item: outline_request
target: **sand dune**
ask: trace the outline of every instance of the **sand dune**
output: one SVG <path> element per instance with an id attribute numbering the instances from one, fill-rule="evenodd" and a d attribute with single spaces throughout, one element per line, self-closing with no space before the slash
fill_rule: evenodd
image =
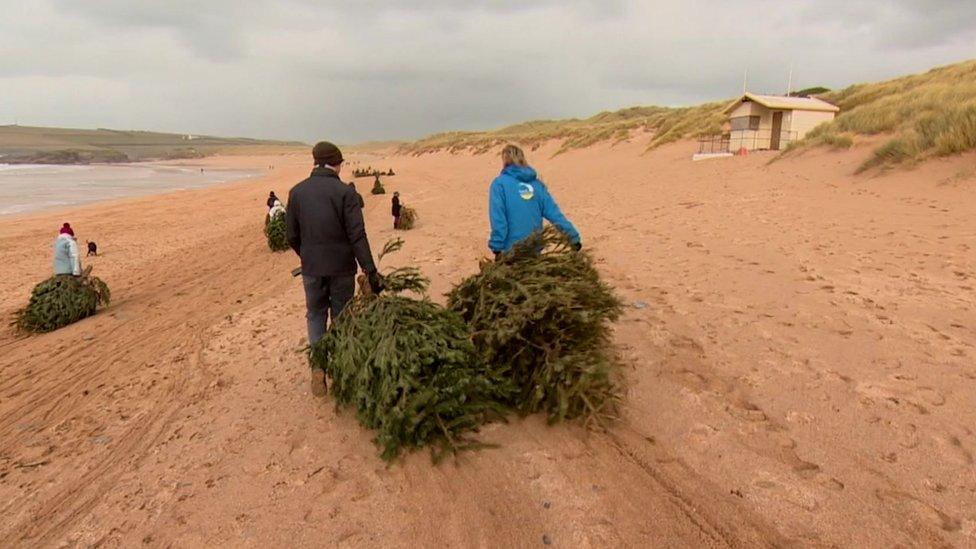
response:
<path id="1" fill-rule="evenodd" d="M 0 314 L 7 318 L 48 271 L 50 239 L 63 220 L 99 243 L 105 255 L 89 262 L 113 289 L 113 306 L 82 322 L 45 336 L 23 337 L 4 326 L 0 336 L 0 545 L 319 546 L 323 545 L 604 546 L 970 546 L 976 544 L 976 406 L 976 203 L 971 199 L 976 180 L 972 154 L 871 178 L 850 176 L 871 147 L 845 152 L 814 151 L 767 166 L 768 155 L 690 163 L 690 143 L 667 145 L 646 155 L 638 141 L 551 156 L 556 144 L 532 153 L 532 159 L 597 258 L 602 273 L 632 305 L 615 330 L 615 341 L 629 370 L 625 416 L 610 434 L 588 433 L 573 424 L 549 427 L 538 417 L 488 427 L 481 436 L 501 447 L 467 454 L 435 468 L 422 452 L 387 468 L 354 417 L 308 395 L 301 286 L 288 272 L 297 262 L 293 255 L 268 253 L 260 231 L 268 189 L 283 193 L 309 171 L 305 156 L 212 158 L 206 165 L 277 168 L 260 180 L 0 220 Z M 487 238 L 486 187 L 498 168 L 496 157 L 437 153 L 414 157 L 371 155 L 362 161 L 397 170 L 386 184 L 419 212 L 421 222 L 394 263 L 419 263 L 432 278 L 435 297 L 476 268 Z M 375 249 L 392 235 L 388 197 L 366 196 L 368 229 Z"/>

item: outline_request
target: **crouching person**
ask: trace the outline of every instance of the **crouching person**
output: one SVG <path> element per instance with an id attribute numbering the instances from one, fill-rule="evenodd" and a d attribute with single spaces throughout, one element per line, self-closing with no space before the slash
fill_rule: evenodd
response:
<path id="1" fill-rule="evenodd" d="M 324 334 L 330 318 L 333 323 L 353 297 L 357 264 L 366 274 L 373 292 L 377 294 L 382 291 L 382 285 L 373 260 L 357 192 L 339 179 L 343 159 L 341 151 L 332 143 L 320 142 L 313 149 L 314 167 L 309 177 L 296 185 L 289 193 L 286 215 L 286 234 L 289 245 L 300 256 L 307 311 L 306 315 L 309 345 L 314 345 Z M 324 370 L 312 368 L 311 386 L 314 396 L 324 396 L 326 391 Z"/>
<path id="2" fill-rule="evenodd" d="M 73 230 L 68 223 L 64 223 L 53 245 L 53 266 L 55 275 L 66 275 L 81 276 L 81 267 L 78 247 Z"/>

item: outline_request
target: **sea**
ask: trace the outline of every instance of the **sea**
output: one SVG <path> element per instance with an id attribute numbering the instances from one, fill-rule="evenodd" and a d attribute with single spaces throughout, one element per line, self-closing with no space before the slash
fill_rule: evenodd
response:
<path id="1" fill-rule="evenodd" d="M 150 195 L 164 192 L 199 188 L 254 177 L 262 174 L 264 170 L 227 169 L 185 166 L 171 166 L 155 164 L 41 165 L 25 165 L 0 164 L 0 217 L 126 197 Z"/>

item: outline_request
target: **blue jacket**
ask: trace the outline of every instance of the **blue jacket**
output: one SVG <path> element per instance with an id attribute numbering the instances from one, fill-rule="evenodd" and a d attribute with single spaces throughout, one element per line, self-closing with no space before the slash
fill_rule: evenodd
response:
<path id="1" fill-rule="evenodd" d="M 511 249 L 513 245 L 539 230 L 543 229 L 543 219 L 547 220 L 568 236 L 574 244 L 580 241 L 579 233 L 572 223 L 563 214 L 543 183 L 537 177 L 536 171 L 530 167 L 508 165 L 491 184 L 489 194 L 489 212 L 491 231 L 488 246 L 494 252 L 505 252 Z"/>

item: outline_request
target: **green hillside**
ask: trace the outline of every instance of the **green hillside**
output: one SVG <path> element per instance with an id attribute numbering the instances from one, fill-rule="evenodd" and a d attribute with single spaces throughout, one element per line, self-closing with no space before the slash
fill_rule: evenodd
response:
<path id="1" fill-rule="evenodd" d="M 307 147 L 303 143 L 242 138 L 229 138 L 206 136 L 193 136 L 143 131 L 126 131 L 106 129 L 88 130 L 7 125 L 0 127 L 0 163 L 50 163 L 55 164 L 101 162 L 117 162 L 200 157 L 214 154 L 251 151 L 284 152 L 299 147 Z"/>

